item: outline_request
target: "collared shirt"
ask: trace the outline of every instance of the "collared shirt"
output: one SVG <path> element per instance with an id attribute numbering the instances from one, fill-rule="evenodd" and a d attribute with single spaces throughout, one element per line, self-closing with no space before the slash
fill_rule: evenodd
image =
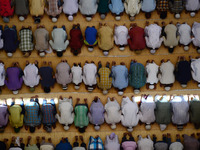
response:
<path id="1" fill-rule="evenodd" d="M 132 61 L 130 65 L 129 76 L 129 85 L 133 87 L 138 89 L 139 88 L 143 87 L 146 83 L 146 71 L 143 65 L 143 64 L 135 62 Z"/>
<path id="2" fill-rule="evenodd" d="M 35 41 L 36 45 L 35 43 L 35 49 L 40 51 L 41 50 L 48 50 L 49 48 L 49 32 L 44 28 L 39 28 L 37 29 L 36 29 L 34 33 L 34 37 L 36 42 Z"/>
<path id="3" fill-rule="evenodd" d="M 189 136 L 185 134 L 184 135 L 184 140 L 183 144 L 184 146 L 184 150 L 199 150 L 200 145 L 198 140 L 196 139 L 194 138 L 196 137 Z"/>
<path id="4" fill-rule="evenodd" d="M 119 65 L 115 66 L 112 66 L 111 73 L 112 71 L 112 79 L 113 77 L 112 82 L 112 83 L 115 88 L 122 89 L 126 88 L 128 85 L 128 70 L 125 65 Z"/>
<path id="5" fill-rule="evenodd" d="M 95 27 L 93 26 L 94 27 L 90 27 L 88 26 L 85 31 L 85 38 L 84 42 L 85 44 L 91 46 L 89 45 L 93 46 L 97 44 L 97 38 L 96 40 L 97 35 L 97 31 Z"/>
<path id="6" fill-rule="evenodd" d="M 131 27 L 129 30 L 129 34 L 130 38 L 128 39 L 128 43 L 131 50 L 141 50 L 145 48 L 146 47 L 145 36 L 144 29 L 140 27 L 136 26 L 137 27 Z"/>
<path id="7" fill-rule="evenodd" d="M 191 62 L 191 70 L 192 68 L 191 72 L 193 80 L 198 81 L 196 82 L 200 83 L 200 58 L 198 59 L 192 59 Z"/>
<path id="8" fill-rule="evenodd" d="M 105 112 L 106 110 L 105 115 L 105 121 L 109 124 L 113 125 L 120 122 L 121 118 L 121 115 L 120 106 L 118 102 L 116 100 L 112 101 L 108 98 L 108 101 L 105 106 Z"/>
<path id="9" fill-rule="evenodd" d="M 103 25 L 105 26 L 100 27 L 98 31 L 98 45 L 100 49 L 105 50 L 109 50 L 113 48 L 114 46 L 113 30 L 112 28 L 107 25 Z"/>
<path id="10" fill-rule="evenodd" d="M 90 137 L 88 146 L 88 150 L 98 150 L 96 149 L 100 150 L 104 150 L 104 146 L 102 141 L 100 137 L 96 138 L 93 138 L 91 135 Z"/>
<path id="11" fill-rule="evenodd" d="M 95 125 L 100 125 L 104 123 L 104 107 L 101 101 L 100 100 L 99 98 L 97 101 L 98 102 L 93 101 L 90 107 L 90 112 L 88 114 L 89 118 L 91 123 Z"/>
<path id="12" fill-rule="evenodd" d="M 6 74 L 5 68 L 3 63 L 0 63 L 0 86 L 3 86 L 5 84 L 5 80 Z"/>
<path id="13" fill-rule="evenodd" d="M 55 81 L 55 79 L 53 77 L 53 68 L 46 66 L 48 67 L 42 67 L 39 69 L 39 73 L 41 77 L 41 83 L 43 87 L 50 87 L 54 85 Z"/>
<path id="14" fill-rule="evenodd" d="M 76 127 L 82 128 L 88 126 L 89 122 L 88 111 L 88 106 L 85 104 L 77 104 L 74 109 L 75 113 L 74 123 Z"/>
<path id="15" fill-rule="evenodd" d="M 3 127 L 7 125 L 8 121 L 9 114 L 8 111 L 8 107 L 5 105 L 0 105 L 0 127 Z"/>
<path id="16" fill-rule="evenodd" d="M 21 106 L 17 105 L 14 105 L 10 107 L 9 110 L 10 115 L 9 116 L 9 120 L 12 127 L 17 128 L 24 126 L 23 125 L 23 120 L 24 116 L 25 115 L 21 114 L 22 110 Z"/>
<path id="17" fill-rule="evenodd" d="M 174 13 L 178 13 L 178 14 L 182 12 L 184 8 L 185 5 L 184 0 L 173 0 L 173 2 L 171 1 L 169 1 L 169 5 L 170 11 Z"/>
<path id="18" fill-rule="evenodd" d="M 167 11 L 169 8 L 168 0 L 157 0 L 157 10 L 160 11 Z"/>
<path id="19" fill-rule="evenodd" d="M 55 117 L 56 111 L 54 106 L 50 103 L 49 104 L 47 103 L 48 104 L 43 104 L 41 108 L 42 116 L 42 123 L 45 124 L 52 124 L 56 123 L 56 118 Z"/>
<path id="20" fill-rule="evenodd" d="M 97 84 L 99 88 L 103 90 L 107 90 L 111 88 L 112 84 L 112 78 L 110 77 L 111 71 L 110 69 L 106 67 L 103 67 L 99 69 L 98 73 L 100 76 L 101 77 L 97 77 Z"/>
<path id="21" fill-rule="evenodd" d="M 44 14 L 45 0 L 29 0 L 29 2 L 30 14 L 33 16 L 37 16 L 35 17 L 42 16 Z"/>
<path id="22" fill-rule="evenodd" d="M 30 51 L 32 51 L 34 48 L 32 33 L 33 32 L 29 29 L 27 28 L 25 29 L 21 29 L 19 33 L 20 41 L 19 47 L 21 51 L 25 52 Z"/>
<path id="23" fill-rule="evenodd" d="M 181 142 L 172 142 L 174 143 L 170 144 L 169 149 L 170 150 L 183 150 L 184 148 Z"/>
<path id="24" fill-rule="evenodd" d="M 78 11 L 78 0 L 63 0 L 64 4 L 63 5 L 63 12 L 68 15 L 72 15 L 77 13 Z"/>
<path id="25" fill-rule="evenodd" d="M 72 124 L 74 120 L 74 115 L 73 110 L 72 99 L 64 98 L 65 99 L 60 100 L 62 99 L 59 99 L 59 105 L 58 107 L 60 114 L 61 115 L 57 114 L 56 117 L 58 119 L 59 123 L 64 125 L 67 126 L 70 124 Z"/>
<path id="26" fill-rule="evenodd" d="M 97 4 L 97 0 L 80 0 L 79 3 L 79 9 L 81 13 L 81 14 L 86 15 L 92 15 L 96 14 L 98 6 Z"/>
<path id="27" fill-rule="evenodd" d="M 92 86 L 93 85 L 97 84 L 96 78 L 97 68 L 95 64 L 93 63 L 88 64 L 86 63 L 83 67 L 83 81 L 85 84 L 86 85 Z"/>
<path id="28" fill-rule="evenodd" d="M 74 66 L 71 68 L 72 76 L 72 82 L 77 85 L 81 83 L 82 81 L 82 77 L 83 79 L 82 74 L 82 68 L 79 66 Z"/>
<path id="29" fill-rule="evenodd" d="M 178 25 L 178 32 L 180 36 L 180 41 L 179 42 L 184 45 L 189 45 L 192 40 L 191 37 L 191 27 L 186 23 Z"/>
<path id="30" fill-rule="evenodd" d="M 58 52 L 66 50 L 67 46 L 69 45 L 69 41 L 65 39 L 67 39 L 67 34 L 65 30 L 62 29 L 64 28 L 55 28 L 54 30 L 53 28 L 52 34 L 51 32 L 52 38 L 54 40 L 50 40 L 49 43 L 51 45 L 52 49 L 58 51 Z"/>
<path id="31" fill-rule="evenodd" d="M 47 1 L 48 3 L 48 8 L 49 9 L 45 8 L 45 13 L 46 11 L 47 15 L 55 17 L 60 14 L 61 14 L 62 10 L 62 9 L 63 8 L 58 6 L 58 1 L 60 0 L 49 0 Z"/>
<path id="32" fill-rule="evenodd" d="M 40 77 L 38 73 L 38 68 L 34 65 L 36 64 L 31 64 L 31 63 L 25 67 L 24 72 L 23 78 L 24 82 L 24 84 L 28 86 L 33 87 L 38 85 L 40 80 Z"/>
<path id="33" fill-rule="evenodd" d="M 166 61 L 168 62 L 163 62 L 160 67 L 160 70 L 161 74 L 159 78 L 160 78 L 160 83 L 165 84 L 173 84 L 175 81 L 174 69 L 175 69 L 174 65 L 170 62 L 172 61 Z"/>
<path id="34" fill-rule="evenodd" d="M 108 6 L 111 12 L 117 15 L 118 15 L 124 11 L 124 6 L 122 0 L 111 0 L 111 2 Z"/>
<path id="35" fill-rule="evenodd" d="M 41 124 L 41 115 L 39 109 L 40 111 L 40 106 L 37 102 L 31 101 L 25 105 L 25 112 L 24 121 L 26 125 L 31 126 L 37 126 Z"/>
<path id="36" fill-rule="evenodd" d="M 198 47 L 200 47 L 200 23 L 194 22 L 192 28 L 192 33 L 194 37 L 192 39 L 193 44 Z"/>
<path id="37" fill-rule="evenodd" d="M 139 14 L 141 8 L 141 4 L 140 0 L 125 0 L 124 5 L 126 13 L 131 16 L 136 16 L 134 15 Z"/>
<path id="38" fill-rule="evenodd" d="M 61 140 L 59 144 L 57 144 L 55 149 L 58 150 L 72 150 L 72 146 L 68 141 L 68 139 L 65 139 L 65 142 L 64 142 Z"/>
<path id="39" fill-rule="evenodd" d="M 187 11 L 198 11 L 200 7 L 200 1 L 198 0 L 186 0 L 186 5 L 185 6 Z"/>
<path id="40" fill-rule="evenodd" d="M 122 113 L 121 119 L 122 125 L 126 127 L 131 128 L 134 126 L 138 126 L 137 125 L 139 121 L 138 108 L 138 104 L 135 102 L 130 100 L 129 97 L 125 97 L 127 98 L 123 98 L 122 101 L 121 105 Z"/>
<path id="41" fill-rule="evenodd" d="M 116 26 L 114 32 L 114 36 L 115 44 L 118 45 L 124 45 L 124 46 L 128 44 L 127 39 L 128 41 L 128 30 L 126 26 Z"/>
<path id="42" fill-rule="evenodd" d="M 118 137 L 115 133 L 111 133 L 111 134 L 106 136 L 105 144 L 104 145 L 106 150 L 120 150 L 120 146 Z"/>
<path id="43" fill-rule="evenodd" d="M 161 35 L 162 28 L 156 24 L 152 24 L 150 25 L 145 27 L 145 38 L 147 47 L 155 49 L 160 47 L 162 43 L 163 39 L 163 38 L 160 37 Z"/>
<path id="44" fill-rule="evenodd" d="M 142 11 L 147 12 L 151 12 L 155 10 L 156 6 L 156 0 L 143 0 L 142 3 L 142 8 L 141 6 Z"/>
<path id="45" fill-rule="evenodd" d="M 72 82 L 72 73 L 70 71 L 71 69 L 68 63 L 66 62 L 61 62 L 57 65 L 56 69 L 56 73 L 55 76 L 58 84 L 60 84 L 64 86 Z"/>
<path id="46" fill-rule="evenodd" d="M 7 68 L 6 74 L 8 79 L 9 80 L 5 80 L 5 83 L 8 88 L 9 89 L 13 91 L 17 90 L 21 88 L 23 83 L 23 77 L 22 79 L 23 72 L 20 68 L 16 67 L 11 67 Z"/>
<path id="47" fill-rule="evenodd" d="M 158 78 L 159 66 L 154 62 L 152 63 L 148 63 L 146 66 L 146 71 L 148 75 L 147 78 L 146 82 L 151 84 L 155 84 L 156 83 L 157 84 L 159 80 Z"/>
<path id="48" fill-rule="evenodd" d="M 185 100 L 183 96 L 176 96 L 173 98 L 174 99 L 170 101 L 172 105 L 172 122 L 177 125 L 181 125 L 185 124 L 189 122 L 189 103 Z"/>
<path id="49" fill-rule="evenodd" d="M 138 150 L 154 150 L 153 141 L 149 138 L 143 138 L 139 140 L 138 141 Z"/>

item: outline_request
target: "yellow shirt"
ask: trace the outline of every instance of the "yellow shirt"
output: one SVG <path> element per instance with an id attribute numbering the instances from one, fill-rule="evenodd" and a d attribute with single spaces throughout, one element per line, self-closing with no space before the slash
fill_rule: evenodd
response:
<path id="1" fill-rule="evenodd" d="M 44 0 L 29 0 L 30 14 L 33 16 L 37 16 L 35 17 L 39 16 L 42 16 L 44 14 L 44 10 L 45 4 Z"/>
<path id="2" fill-rule="evenodd" d="M 113 78 L 109 77 L 111 73 L 110 69 L 105 67 L 101 68 L 100 68 L 98 72 L 98 73 L 100 76 L 101 77 L 97 77 L 97 84 L 99 88 L 103 90 L 107 90 L 111 88 L 112 84 L 112 79 Z"/>
<path id="3" fill-rule="evenodd" d="M 23 120 L 24 116 L 25 115 L 21 114 L 22 110 L 21 106 L 18 105 L 14 105 L 10 107 L 9 110 L 10 115 L 9 116 L 9 120 L 12 127 L 18 128 L 23 126 Z"/>

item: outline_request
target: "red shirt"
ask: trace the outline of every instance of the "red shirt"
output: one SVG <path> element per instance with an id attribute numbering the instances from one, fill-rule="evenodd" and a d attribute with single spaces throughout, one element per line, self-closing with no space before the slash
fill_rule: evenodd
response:
<path id="1" fill-rule="evenodd" d="M 81 49 L 81 48 L 83 44 L 83 37 L 80 29 L 71 29 L 70 31 L 70 35 L 71 39 L 69 41 L 69 45 L 71 48 L 72 49 L 76 50 Z"/>
<path id="2" fill-rule="evenodd" d="M 144 29 L 140 27 L 136 26 L 137 27 L 132 27 L 129 31 L 129 33 L 130 39 L 128 39 L 128 43 L 131 50 L 141 50 L 145 48 L 146 47 L 145 36 Z"/>
<path id="3" fill-rule="evenodd" d="M 11 0 L 0 0 L 0 16 L 4 17 L 8 17 L 13 15 L 14 11 L 13 7 L 12 9 L 11 6 Z"/>

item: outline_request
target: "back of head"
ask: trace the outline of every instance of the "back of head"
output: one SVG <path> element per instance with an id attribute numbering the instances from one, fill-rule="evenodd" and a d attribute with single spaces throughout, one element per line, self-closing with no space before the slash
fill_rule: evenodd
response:
<path id="1" fill-rule="evenodd" d="M 62 57 L 63 56 L 63 52 L 62 51 L 58 51 L 57 54 L 58 57 Z"/>
<path id="2" fill-rule="evenodd" d="M 85 128 L 83 127 L 84 128 L 79 128 L 79 132 L 82 133 L 86 132 L 85 131 Z"/>
<path id="3" fill-rule="evenodd" d="M 161 12 L 160 17 L 161 19 L 165 19 L 167 16 L 167 12 L 165 11 L 163 12 Z"/>
<path id="4" fill-rule="evenodd" d="M 50 87 L 44 87 L 44 92 L 46 93 L 50 93 Z"/>

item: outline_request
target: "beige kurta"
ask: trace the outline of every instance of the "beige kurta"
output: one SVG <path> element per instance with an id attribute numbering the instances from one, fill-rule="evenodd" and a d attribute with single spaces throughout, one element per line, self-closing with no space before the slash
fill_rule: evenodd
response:
<path id="1" fill-rule="evenodd" d="M 44 8 L 45 4 L 44 0 L 29 0 L 29 2 L 30 14 L 33 16 L 42 16 L 44 13 Z"/>

